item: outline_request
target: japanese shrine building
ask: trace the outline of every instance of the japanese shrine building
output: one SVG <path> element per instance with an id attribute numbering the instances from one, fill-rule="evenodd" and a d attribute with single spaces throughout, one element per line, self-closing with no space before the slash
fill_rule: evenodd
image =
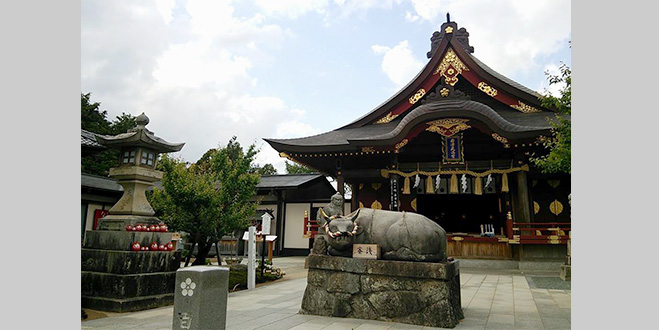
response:
<path id="1" fill-rule="evenodd" d="M 292 139 L 265 139 L 281 156 L 336 178 L 339 191 L 343 193 L 344 183 L 350 185 L 352 192 L 352 210 L 363 207 L 421 213 L 440 224 L 448 233 L 449 256 L 508 259 L 565 259 L 567 236 L 570 229 L 570 206 L 568 200 L 570 189 L 570 175 L 544 175 L 528 160 L 532 154 L 540 155 L 546 152 L 540 140 L 551 135 L 550 120 L 556 117 L 556 112 L 541 105 L 538 93 L 507 78 L 491 69 L 474 56 L 474 48 L 469 43 L 469 33 L 454 22 L 446 22 L 431 36 L 431 49 L 427 54 L 429 61 L 417 76 L 396 94 L 374 109 L 346 126 L 318 135 Z"/>

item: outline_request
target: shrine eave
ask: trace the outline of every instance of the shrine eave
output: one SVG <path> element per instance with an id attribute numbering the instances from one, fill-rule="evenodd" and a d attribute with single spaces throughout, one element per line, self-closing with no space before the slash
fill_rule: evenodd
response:
<path id="1" fill-rule="evenodd" d="M 359 150 L 362 146 L 393 145 L 401 140 L 413 129 L 429 121 L 444 118 L 463 118 L 473 120 L 469 123 L 489 133 L 496 133 L 512 141 L 520 139 L 531 139 L 550 134 L 551 127 L 550 121 L 554 114 L 545 112 L 525 114 L 511 111 L 503 115 L 484 104 L 469 100 L 444 100 L 435 102 L 430 102 L 417 107 L 402 118 L 398 118 L 386 124 L 364 126 L 353 128 L 343 128 L 313 136 L 293 139 L 263 139 L 279 152 L 318 152 Z"/>

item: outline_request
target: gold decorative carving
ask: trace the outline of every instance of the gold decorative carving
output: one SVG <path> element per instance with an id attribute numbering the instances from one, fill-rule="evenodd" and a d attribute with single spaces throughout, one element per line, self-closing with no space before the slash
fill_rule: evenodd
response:
<path id="1" fill-rule="evenodd" d="M 417 211 L 417 198 L 414 198 L 411 202 L 411 206 L 414 211 Z"/>
<path id="2" fill-rule="evenodd" d="M 382 204 L 376 200 L 371 204 L 371 208 L 374 209 L 382 209 Z"/>
<path id="3" fill-rule="evenodd" d="M 376 120 L 375 124 L 385 124 L 390 122 L 398 116 L 397 114 L 395 115 L 390 112 L 386 115 L 387 116 L 380 118 L 377 122 Z"/>
<path id="4" fill-rule="evenodd" d="M 510 105 L 510 107 L 524 113 L 530 113 L 541 112 L 541 110 L 537 109 L 526 104 L 520 101 L 518 101 L 518 105 Z"/>
<path id="5" fill-rule="evenodd" d="M 362 152 L 371 152 L 371 153 L 375 152 L 375 151 L 374 147 L 363 147 L 361 148 Z"/>
<path id="6" fill-rule="evenodd" d="M 456 237 L 452 237 L 452 240 L 457 241 L 461 241 L 465 239 L 463 237 L 455 236 Z"/>
<path id="7" fill-rule="evenodd" d="M 381 189 L 381 185 L 383 184 L 379 183 L 374 183 L 370 185 L 372 186 L 372 188 L 377 191 L 380 187 Z"/>
<path id="8" fill-rule="evenodd" d="M 425 130 L 437 133 L 447 137 L 449 137 L 459 132 L 470 128 L 471 126 L 467 125 L 468 119 L 450 118 L 446 118 L 433 121 L 428 123 L 430 126 Z"/>
<path id="9" fill-rule="evenodd" d="M 557 200 L 554 200 L 554 201 L 550 203 L 549 208 L 552 214 L 553 213 L 555 215 L 559 215 L 563 210 L 564 208 L 562 204 L 562 203 Z"/>
<path id="10" fill-rule="evenodd" d="M 395 149 L 397 150 L 400 149 L 406 145 L 409 141 L 408 139 L 403 139 L 402 141 L 395 145 Z"/>
<path id="11" fill-rule="evenodd" d="M 440 91 L 440 95 L 443 97 L 447 97 L 449 95 L 450 91 L 446 88 L 442 88 Z"/>
<path id="12" fill-rule="evenodd" d="M 421 88 L 411 97 L 409 98 L 409 102 L 410 104 L 414 104 L 420 100 L 426 93 L 425 89 Z"/>
<path id="13" fill-rule="evenodd" d="M 364 208 L 364 204 L 361 202 L 359 202 L 359 208 Z"/>
<path id="14" fill-rule="evenodd" d="M 560 180 L 549 180 L 547 181 L 550 186 L 554 188 L 557 188 L 560 184 Z"/>
<path id="15" fill-rule="evenodd" d="M 533 202 L 534 206 L 534 214 L 538 214 L 540 209 L 540 205 L 535 201 Z"/>
<path id="16" fill-rule="evenodd" d="M 445 29 L 445 33 L 450 34 L 453 32 L 453 27 L 451 26 L 447 26 Z"/>
<path id="17" fill-rule="evenodd" d="M 484 82 L 480 82 L 478 85 L 479 90 L 483 91 L 483 92 L 492 97 L 494 97 L 498 94 L 497 90 L 490 86 L 486 83 Z"/>
<path id="18" fill-rule="evenodd" d="M 496 140 L 507 145 L 508 141 L 505 137 L 503 137 L 496 133 L 492 133 L 492 137 Z"/>
<path id="19" fill-rule="evenodd" d="M 364 186 L 363 182 L 362 184 L 361 182 L 359 185 L 359 190 L 362 190 Z"/>
<path id="20" fill-rule="evenodd" d="M 462 73 L 462 71 L 469 71 L 466 65 L 462 62 L 451 48 L 449 48 L 444 56 L 444 57 L 436 69 L 433 73 L 433 75 L 439 74 L 445 77 L 445 82 L 453 87 L 458 81 L 457 75 Z"/>

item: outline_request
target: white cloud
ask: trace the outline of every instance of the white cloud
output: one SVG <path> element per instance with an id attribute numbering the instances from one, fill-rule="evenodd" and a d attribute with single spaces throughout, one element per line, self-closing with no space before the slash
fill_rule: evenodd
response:
<path id="1" fill-rule="evenodd" d="M 169 24 L 173 19 L 173 12 L 172 12 L 175 4 L 175 0 L 155 0 L 156 6 L 158 11 L 162 16 L 166 24 Z"/>
<path id="2" fill-rule="evenodd" d="M 151 120 L 148 128 L 167 141 L 187 143 L 178 155 L 189 161 L 196 161 L 207 149 L 225 145 L 234 134 L 244 147 L 254 143 L 262 149 L 263 156 L 259 155 L 259 160 L 266 159 L 283 172 L 283 163 L 276 152 L 263 142 L 262 138 L 315 132 L 311 125 L 305 123 L 305 110 L 291 107 L 279 97 L 253 94 L 259 80 L 252 71 L 255 65 L 262 65 L 270 56 L 268 52 L 279 47 L 288 35 L 280 26 L 266 23 L 263 14 L 254 13 L 246 17 L 237 16 L 231 3 L 224 1 L 190 1 L 182 7 L 174 7 L 171 2 L 154 2 L 112 1 L 108 2 L 83 2 L 81 84 L 83 92 L 92 91 L 92 100 L 101 102 L 103 110 L 108 110 L 110 120 L 123 112 L 136 115 L 144 111 Z"/>
<path id="3" fill-rule="evenodd" d="M 407 11 L 405 16 L 405 20 L 409 22 L 414 22 L 419 21 L 420 17 L 416 15 L 413 15 L 411 12 Z"/>
<path id="4" fill-rule="evenodd" d="M 570 19 L 570 0 L 536 0 L 532 1 L 518 0 L 497 1 L 457 0 L 434 1 L 430 0 L 410 0 L 417 16 L 438 26 L 446 21 L 445 14 L 449 12 L 453 21 L 466 28 L 470 34 L 470 44 L 475 47 L 474 55 L 496 70 L 507 75 L 537 71 L 542 69 L 541 57 L 549 56 L 565 46 L 570 35 L 571 28 Z"/>
<path id="5" fill-rule="evenodd" d="M 405 86 L 423 67 L 425 63 L 415 58 L 410 49 L 407 40 L 404 40 L 394 47 L 392 48 L 386 46 L 374 45 L 371 47 L 374 52 L 379 55 L 384 54 L 381 65 L 382 70 L 386 75 L 396 86 L 398 88 Z"/>
<path id="6" fill-rule="evenodd" d="M 275 1 L 271 0 L 255 0 L 255 4 L 262 9 L 263 9 L 266 14 L 271 15 L 275 15 L 287 17 L 291 19 L 295 19 L 309 12 L 324 13 L 328 5 L 328 0 L 279 0 Z"/>

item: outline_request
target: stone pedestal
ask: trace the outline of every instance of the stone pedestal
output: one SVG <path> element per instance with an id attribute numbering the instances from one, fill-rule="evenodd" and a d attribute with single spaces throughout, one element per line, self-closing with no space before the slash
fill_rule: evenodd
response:
<path id="1" fill-rule="evenodd" d="M 459 265 L 457 261 L 445 263 L 432 263 L 360 259 L 315 255 L 311 255 L 307 258 L 308 276 L 307 285 L 302 302 L 300 313 L 327 316 L 369 319 L 427 326 L 451 328 L 455 327 L 464 316 L 461 307 L 459 272 Z"/>
<path id="2" fill-rule="evenodd" d="M 226 328 L 226 322 L 228 291 L 229 268 L 214 266 L 195 266 L 183 268 L 177 271 L 176 278 L 175 300 L 173 316 L 173 329 L 222 330 Z"/>
<path id="3" fill-rule="evenodd" d="M 176 272 L 180 265 L 181 256 L 179 251 L 131 251 L 131 243 L 137 241 L 143 246 L 147 246 L 152 242 L 166 244 L 172 240 L 172 233 L 166 232 L 149 232 L 103 231 L 87 231 L 81 254 L 82 267 L 81 282 L 82 307 L 99 310 L 114 312 L 125 312 L 143 310 L 172 304 L 174 300 L 174 291 Z"/>

